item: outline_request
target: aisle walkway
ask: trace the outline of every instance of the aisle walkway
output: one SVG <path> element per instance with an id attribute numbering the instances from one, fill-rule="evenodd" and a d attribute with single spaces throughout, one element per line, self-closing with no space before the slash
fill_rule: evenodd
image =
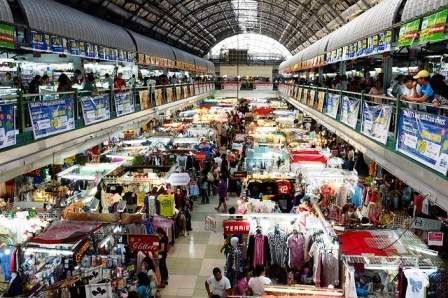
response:
<path id="1" fill-rule="evenodd" d="M 205 216 L 218 213 L 214 208 L 217 206 L 218 201 L 218 197 L 212 197 L 209 205 L 199 205 L 200 199 L 194 203 L 194 210 L 192 213 L 192 230 L 188 236 L 177 238 L 175 244 L 171 249 L 168 255 L 167 263 L 169 274 L 169 283 L 161 294 L 161 298 L 183 297 L 208 298 L 204 285 L 205 280 L 211 276 L 213 268 L 218 267 L 223 271 L 225 263 L 225 257 L 219 251 L 223 243 L 222 226 L 222 220 L 227 217 L 216 217 L 217 223 L 217 233 L 208 232 L 204 230 Z M 229 201 L 236 208 L 236 197 L 232 196 Z"/>

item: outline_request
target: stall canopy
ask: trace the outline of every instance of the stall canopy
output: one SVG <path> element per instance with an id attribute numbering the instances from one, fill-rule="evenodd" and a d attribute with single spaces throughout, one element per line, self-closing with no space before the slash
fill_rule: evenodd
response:
<path id="1" fill-rule="evenodd" d="M 29 241 L 30 244 L 44 244 L 75 243 L 81 240 L 90 232 L 100 229 L 103 225 L 102 223 L 79 221 L 64 220 L 53 224 L 43 233 L 38 236 L 31 238 Z"/>
<path id="2" fill-rule="evenodd" d="M 175 55 L 176 61 L 182 62 L 194 65 L 195 63 L 194 57 L 191 54 L 179 49 L 175 48 L 176 47 L 171 47 L 171 48 Z"/>
<path id="3" fill-rule="evenodd" d="M 0 0 L 0 22 L 6 23 L 10 23 L 10 24 L 14 23 L 13 16 L 10 8 L 7 2 L 9 2 L 6 0 Z"/>
<path id="4" fill-rule="evenodd" d="M 262 115 L 269 114 L 273 112 L 273 109 L 271 108 L 257 108 L 259 109 L 254 109 L 252 112 L 252 113 Z"/>
<path id="5" fill-rule="evenodd" d="M 172 47 L 159 41 L 155 40 L 143 35 L 128 30 L 129 34 L 133 37 L 137 46 L 137 51 L 143 54 L 155 57 L 167 59 L 174 61 L 177 60 L 174 53 Z"/>
<path id="6" fill-rule="evenodd" d="M 203 59 L 204 58 L 196 57 L 195 55 L 194 59 L 195 63 L 196 66 L 200 66 L 201 67 L 206 68 L 208 67 L 207 60 Z"/>
<path id="7" fill-rule="evenodd" d="M 208 67 L 211 71 L 213 75 L 215 71 L 215 66 L 213 62 L 207 60 Z"/>
<path id="8" fill-rule="evenodd" d="M 325 54 L 327 51 L 327 47 L 330 40 L 334 34 L 334 32 L 332 32 L 320 40 L 320 43 L 316 54 L 317 56 Z"/>
<path id="9" fill-rule="evenodd" d="M 94 17 L 70 7 L 51 0 L 19 0 L 22 7 L 30 28 L 31 29 L 47 33 L 105 46 L 130 51 L 136 51 L 134 43 L 128 33 L 122 28 L 116 25 Z"/>
<path id="10" fill-rule="evenodd" d="M 443 9 L 448 8 L 448 2 L 445 0 L 439 1 L 441 0 L 428 0 L 424 1 L 418 0 L 406 0 L 401 17 L 401 21 L 404 22 L 413 21 L 411 20 L 417 19 L 425 15 L 434 13 Z"/>

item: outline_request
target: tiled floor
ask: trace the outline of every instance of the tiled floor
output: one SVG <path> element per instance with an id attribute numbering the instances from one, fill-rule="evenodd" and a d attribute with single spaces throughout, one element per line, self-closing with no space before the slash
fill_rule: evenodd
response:
<path id="1" fill-rule="evenodd" d="M 222 228 L 222 220 L 228 217 L 223 216 L 216 216 L 217 224 L 217 233 L 204 231 L 205 216 L 217 214 L 217 212 L 214 208 L 218 203 L 218 197 L 212 197 L 210 205 L 199 205 L 200 199 L 194 203 L 194 210 L 192 213 L 192 230 L 187 237 L 178 237 L 175 244 L 171 249 L 168 255 L 167 264 L 169 275 L 169 283 L 161 293 L 161 297 L 165 298 L 178 297 L 185 297 L 206 298 L 207 294 L 204 284 L 207 278 L 211 277 L 213 268 L 218 267 L 223 271 L 225 263 L 225 257 L 219 251 L 223 243 Z M 236 207 L 236 197 L 230 198 L 229 203 Z"/>

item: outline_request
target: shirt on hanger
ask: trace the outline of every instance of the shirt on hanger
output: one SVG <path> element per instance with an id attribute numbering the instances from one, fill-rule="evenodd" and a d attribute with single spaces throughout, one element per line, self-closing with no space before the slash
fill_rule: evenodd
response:
<path id="1" fill-rule="evenodd" d="M 159 195 L 157 198 L 160 204 L 160 215 L 163 216 L 168 217 L 172 217 L 174 214 L 174 195 Z"/>
<path id="2" fill-rule="evenodd" d="M 408 284 L 406 292 L 406 298 L 424 298 L 426 293 L 426 289 L 425 288 L 429 286 L 429 281 L 428 277 L 424 272 L 420 272 L 411 270 L 404 270 L 404 273 L 408 281 Z"/>

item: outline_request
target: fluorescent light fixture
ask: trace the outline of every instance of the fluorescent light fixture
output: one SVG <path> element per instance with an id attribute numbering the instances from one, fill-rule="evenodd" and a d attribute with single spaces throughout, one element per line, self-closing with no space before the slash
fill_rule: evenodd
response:
<path id="1" fill-rule="evenodd" d="M 14 62 L 17 61 L 11 58 L 0 58 L 0 63 L 5 62 Z"/>
<path id="2" fill-rule="evenodd" d="M 52 249 L 33 247 L 24 248 L 24 251 L 29 252 L 34 252 L 49 253 L 65 255 L 73 255 L 73 252 L 69 250 Z"/>
<path id="3" fill-rule="evenodd" d="M 112 237 L 108 236 L 100 243 L 99 248 L 101 248 L 106 245 L 106 244 L 111 238 Z"/>
<path id="4" fill-rule="evenodd" d="M 366 266 L 364 266 L 364 269 L 375 270 L 398 270 L 398 265 L 394 266 L 395 265 L 390 265 L 370 264 Z"/>
<path id="5" fill-rule="evenodd" d="M 436 256 L 438 256 L 438 251 L 432 250 L 427 248 L 411 246 L 410 248 L 409 246 L 409 249 L 422 253 L 431 255 Z"/>
<path id="6" fill-rule="evenodd" d="M 95 199 L 92 200 L 89 207 L 92 212 L 96 211 L 98 207 L 100 202 L 99 200 L 95 198 Z"/>

